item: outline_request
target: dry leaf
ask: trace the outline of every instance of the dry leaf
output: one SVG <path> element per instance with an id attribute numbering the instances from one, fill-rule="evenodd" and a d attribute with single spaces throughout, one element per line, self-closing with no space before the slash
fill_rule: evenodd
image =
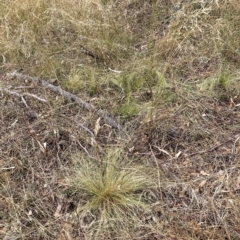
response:
<path id="1" fill-rule="evenodd" d="M 47 144 L 45 141 L 42 145 L 37 139 L 38 146 L 39 144 L 40 150 L 44 153 L 46 153 L 46 148 Z"/>
<path id="2" fill-rule="evenodd" d="M 129 147 L 129 152 L 132 153 L 135 147 L 134 146 L 130 148 Z"/>
<path id="3" fill-rule="evenodd" d="M 54 214 L 54 217 L 57 218 L 61 216 L 61 212 L 60 214 L 62 206 L 59 204 L 58 204 L 57 208 Z"/>
<path id="4" fill-rule="evenodd" d="M 97 144 L 96 140 L 94 140 L 96 139 L 92 137 L 91 136 L 90 141 L 91 146 L 96 146 Z"/>
<path id="5" fill-rule="evenodd" d="M 199 187 L 202 187 L 206 184 L 207 180 L 204 180 L 200 182 Z"/>
<path id="6" fill-rule="evenodd" d="M 204 176 L 209 176 L 209 174 L 203 171 L 201 171 L 200 174 Z"/>
<path id="7" fill-rule="evenodd" d="M 240 188 L 240 175 L 237 179 L 236 186 L 235 190 L 239 190 Z"/>
<path id="8" fill-rule="evenodd" d="M 177 159 L 182 153 L 182 151 L 180 151 L 175 155 L 175 159 Z"/>
<path id="9" fill-rule="evenodd" d="M 223 170 L 219 170 L 217 173 L 218 176 L 220 176 L 224 175 L 224 171 Z"/>
<path id="10" fill-rule="evenodd" d="M 66 222 L 61 230 L 60 235 L 59 235 L 57 240 L 73 240 L 72 234 L 73 230 L 71 224 L 67 223 Z"/>
<path id="11" fill-rule="evenodd" d="M 96 122 L 95 125 L 94 130 L 94 134 L 96 137 L 100 129 L 100 122 L 101 118 L 99 117 Z"/>
<path id="12" fill-rule="evenodd" d="M 193 177 L 199 177 L 199 173 L 198 173 L 193 172 L 189 174 Z"/>

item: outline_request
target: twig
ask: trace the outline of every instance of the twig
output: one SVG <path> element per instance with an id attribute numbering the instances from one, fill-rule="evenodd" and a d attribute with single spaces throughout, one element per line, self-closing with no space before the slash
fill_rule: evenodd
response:
<path id="1" fill-rule="evenodd" d="M 72 121 L 80 127 L 84 129 L 86 131 L 91 135 L 91 142 L 94 144 L 96 144 L 96 141 L 94 133 L 88 128 L 82 124 L 75 120 L 66 116 L 62 115 L 61 116 L 67 119 Z"/>
<path id="2" fill-rule="evenodd" d="M 0 88 L 0 91 L 6 92 L 7 93 L 21 98 L 25 96 L 29 96 L 38 100 L 41 102 L 47 103 L 45 102 L 48 102 L 44 99 L 37 96 L 33 94 L 27 93 L 21 93 L 21 94 L 17 92 L 9 90 L 4 88 Z"/>
<path id="3" fill-rule="evenodd" d="M 42 99 L 32 94 L 28 94 L 28 93 L 21 94 L 17 92 L 9 90 L 4 88 L 0 88 L 0 91 L 5 92 L 14 96 L 16 96 L 20 98 L 21 98 L 22 101 L 25 106 L 31 115 L 31 116 L 37 118 L 35 117 L 39 117 L 38 116 L 28 105 L 24 97 L 24 95 L 28 95 L 37 99 L 40 101 L 42 101 L 45 99 Z"/>
<path id="4" fill-rule="evenodd" d="M 30 108 L 27 103 L 23 96 L 21 96 L 21 99 L 24 104 L 26 108 L 30 110 Z"/>
<path id="5" fill-rule="evenodd" d="M 155 145 L 153 147 L 157 148 L 159 151 L 164 153 L 170 157 L 171 157 L 172 160 L 174 158 L 170 155 L 172 154 L 170 154 L 166 151 L 167 150 L 161 149 Z M 151 149 L 152 149 L 152 148 L 151 147 Z"/>
<path id="6" fill-rule="evenodd" d="M 159 190 L 161 187 L 160 172 L 160 168 L 157 160 L 154 153 L 153 154 L 152 146 L 149 144 L 151 152 L 156 164 L 158 171 L 158 184 Z"/>
<path id="7" fill-rule="evenodd" d="M 8 170 L 16 168 L 13 166 L 14 167 L 1 168 L 0 169 L 1 170 Z"/>
<path id="8" fill-rule="evenodd" d="M 84 150 L 85 154 L 86 152 L 89 157 L 90 155 L 86 148 L 78 141 L 76 141 L 80 147 Z"/>
<path id="9" fill-rule="evenodd" d="M 98 55 L 94 53 L 82 46 L 81 45 L 81 50 L 84 54 L 93 58 L 96 60 L 99 60 L 99 56 Z"/>
<path id="10" fill-rule="evenodd" d="M 115 70 L 110 68 L 109 66 L 108 68 L 109 70 L 115 73 L 119 73 L 118 74 L 122 73 L 122 71 Z"/>
<path id="11" fill-rule="evenodd" d="M 29 96 L 36 99 L 40 101 L 40 102 L 47 103 L 47 100 L 44 99 L 37 96 L 33 94 L 27 93 L 23 93 L 23 96 Z"/>
<path id="12" fill-rule="evenodd" d="M 64 117 L 71 120 L 76 124 L 88 132 L 91 136 L 91 137 L 95 138 L 95 136 L 91 130 L 82 124 L 77 121 L 62 115 Z"/>
<path id="13" fill-rule="evenodd" d="M 232 154 L 233 156 L 236 152 L 236 144 L 239 140 L 240 138 L 239 134 L 234 142 L 232 149 Z"/>
<path id="14" fill-rule="evenodd" d="M 185 157 L 195 156 L 193 155 L 208 153 L 206 152 L 211 152 L 218 148 L 219 147 L 233 140 L 231 139 L 228 140 L 222 143 L 207 150 L 203 151 L 196 152 L 188 155 Z"/>
<path id="15" fill-rule="evenodd" d="M 119 123 L 111 117 L 109 115 L 106 111 L 99 109 L 98 109 L 94 106 L 86 102 L 77 96 L 62 89 L 61 88 L 61 87 L 50 84 L 47 80 L 43 80 L 16 72 L 14 72 L 9 74 L 8 75 L 8 76 L 13 77 L 15 77 L 20 80 L 26 80 L 38 83 L 56 93 L 61 95 L 67 99 L 77 103 L 82 106 L 89 111 L 96 113 L 97 115 L 101 117 L 110 125 L 114 128 L 118 129 L 119 131 L 121 128 L 121 127 Z"/>

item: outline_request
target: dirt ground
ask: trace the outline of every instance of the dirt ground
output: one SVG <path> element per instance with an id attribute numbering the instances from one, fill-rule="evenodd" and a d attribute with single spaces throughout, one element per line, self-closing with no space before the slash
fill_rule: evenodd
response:
<path id="1" fill-rule="evenodd" d="M 240 100 L 239 96 L 227 96 L 221 100 L 202 96 L 190 98 L 171 108 L 167 107 L 153 114 L 150 120 L 145 121 L 143 116 L 138 116 L 125 124 L 121 131 L 114 129 L 101 119 L 99 133 L 94 139 L 88 129 L 93 132 L 98 116 L 81 107 L 77 104 L 67 100 L 46 88 L 32 82 L 9 78 L 3 73 L 0 82 L 0 195 L 0 238 L 5 240 L 16 239 L 96 239 L 89 235 L 91 219 L 87 217 L 80 223 L 73 217 L 77 204 L 73 196 L 63 194 L 63 179 L 67 168 L 72 165 L 71 155 L 80 152 L 87 155 L 101 156 L 104 152 L 104 148 L 118 146 L 129 138 L 125 151 L 129 157 L 158 169 L 160 180 L 160 186 L 156 189 L 151 191 L 151 211 L 141 216 L 141 223 L 137 226 L 129 226 L 128 234 L 121 232 L 117 233 L 113 231 L 103 236 L 99 235 L 99 239 L 240 239 L 240 222 L 239 218 L 240 210 L 240 167 L 239 163 L 240 151 Z"/>

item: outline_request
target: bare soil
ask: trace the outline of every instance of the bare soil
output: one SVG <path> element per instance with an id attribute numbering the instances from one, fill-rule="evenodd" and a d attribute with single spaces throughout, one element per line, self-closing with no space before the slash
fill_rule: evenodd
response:
<path id="1" fill-rule="evenodd" d="M 61 97 L 38 85 L 9 78 L 3 73 L 0 87 L 20 93 L 30 93 L 47 100 L 46 104 L 30 96 L 24 96 L 26 105 L 21 98 L 1 91 L 0 106 L 0 221 L 0 239 L 95 239 L 88 235 L 90 220 L 86 217 L 85 222 L 79 223 L 72 216 L 77 206 L 77 202 L 72 196 L 63 193 L 63 180 L 66 169 L 72 165 L 71 155 L 80 151 L 87 155 L 101 155 L 108 146 L 117 146 L 125 141 L 124 134 L 131 136 L 126 151 L 129 157 L 157 168 L 160 174 L 160 185 L 158 189 L 152 191 L 150 197 L 152 202 L 151 211 L 142 216 L 142 226 L 130 226 L 128 237 L 111 232 L 107 235 L 98 237 L 102 239 L 240 239 L 239 200 L 240 193 L 239 166 L 239 154 L 240 150 L 239 139 L 240 112 L 239 97 L 216 100 L 203 96 L 195 97 L 171 108 L 165 107 L 149 121 L 144 121 L 144 116 L 138 117 L 130 122 L 126 122 L 123 128 L 125 133 L 112 128 L 101 120 L 99 133 L 94 142 L 91 135 L 83 126 L 93 131 L 98 117 L 74 103 L 67 101 Z"/>

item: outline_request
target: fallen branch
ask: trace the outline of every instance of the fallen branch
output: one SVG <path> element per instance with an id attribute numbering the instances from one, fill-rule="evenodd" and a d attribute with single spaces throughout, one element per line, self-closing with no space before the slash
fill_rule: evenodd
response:
<path id="1" fill-rule="evenodd" d="M 67 99 L 77 103 L 87 110 L 95 113 L 99 116 L 103 118 L 106 122 L 114 128 L 119 129 L 120 131 L 121 127 L 120 124 L 115 120 L 111 117 L 110 117 L 108 113 L 103 110 L 99 109 L 98 109 L 94 106 L 86 102 L 77 96 L 62 89 L 61 88 L 60 86 L 56 86 L 51 84 L 46 80 L 44 80 L 33 77 L 19 73 L 16 71 L 12 73 L 7 74 L 9 75 L 8 76 L 16 78 L 20 80 L 26 80 L 38 83 L 56 93 L 61 95 Z"/>

